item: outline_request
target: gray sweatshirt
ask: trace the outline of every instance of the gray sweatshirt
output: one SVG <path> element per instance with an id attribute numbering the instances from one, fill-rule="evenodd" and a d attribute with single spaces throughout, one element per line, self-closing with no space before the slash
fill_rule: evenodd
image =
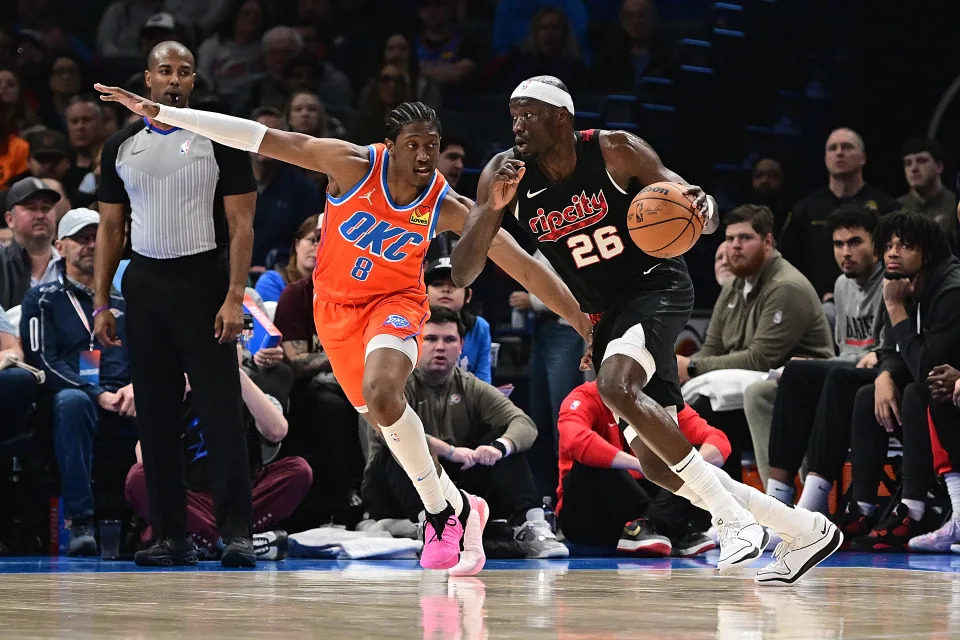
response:
<path id="1" fill-rule="evenodd" d="M 869 352 L 878 349 L 881 343 L 882 316 L 879 312 L 882 303 L 883 264 L 879 261 L 862 288 L 856 279 L 842 275 L 837 278 L 834 288 L 834 297 L 837 313 L 836 317 L 835 338 L 840 354 L 834 359 L 842 361 L 856 362 Z"/>

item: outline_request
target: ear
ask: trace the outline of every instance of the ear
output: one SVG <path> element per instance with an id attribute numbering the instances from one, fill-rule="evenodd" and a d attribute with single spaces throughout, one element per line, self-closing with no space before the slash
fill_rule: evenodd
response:
<path id="1" fill-rule="evenodd" d="M 12 227 L 13 217 L 13 212 L 11 211 L 6 211 L 4 214 L 4 219 L 7 227 Z M 960 209 L 957 210 L 960 211 Z"/>
<path id="2" fill-rule="evenodd" d="M 63 241 L 58 239 L 54 242 L 54 246 L 60 255 L 63 255 L 64 251 L 63 250 Z"/>
<path id="3" fill-rule="evenodd" d="M 395 146 L 395 142 L 389 139 L 390 138 L 385 138 L 384 143 L 387 151 L 391 156 L 394 154 Z"/>
<path id="4" fill-rule="evenodd" d="M 465 292 L 464 305 L 465 305 L 469 304 L 472 298 L 472 289 L 471 287 L 467 287 L 465 288 Z"/>

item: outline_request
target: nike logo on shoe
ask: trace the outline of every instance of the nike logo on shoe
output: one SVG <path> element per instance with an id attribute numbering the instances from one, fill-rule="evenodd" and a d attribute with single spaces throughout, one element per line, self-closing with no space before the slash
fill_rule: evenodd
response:
<path id="1" fill-rule="evenodd" d="M 547 188 L 543 188 L 537 191 L 533 192 L 529 191 L 528 189 L 527 196 L 528 198 L 532 198 L 547 190 Z"/>

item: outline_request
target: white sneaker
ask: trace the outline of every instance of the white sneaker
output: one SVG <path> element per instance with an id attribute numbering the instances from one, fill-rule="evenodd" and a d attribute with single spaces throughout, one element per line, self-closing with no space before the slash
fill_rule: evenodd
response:
<path id="1" fill-rule="evenodd" d="M 565 558 L 569 556 L 569 549 L 562 543 L 557 540 L 548 523 L 543 520 L 532 520 L 524 523 L 518 530 L 515 537 L 521 548 L 526 554 L 527 558 Z"/>
<path id="2" fill-rule="evenodd" d="M 464 531 L 463 540 L 463 546 L 458 563 L 452 568 L 448 570 L 448 575 L 453 577 L 464 576 L 473 576 L 480 572 L 485 564 L 486 556 L 483 548 L 482 535 L 489 517 L 488 505 L 483 498 L 465 493 L 471 509 Z"/>
<path id="3" fill-rule="evenodd" d="M 936 553 L 945 553 L 952 550 L 954 543 L 960 542 L 960 520 L 952 517 L 943 526 L 929 533 L 917 536 L 909 540 L 908 545 L 909 549 L 913 551 Z"/>
<path id="4" fill-rule="evenodd" d="M 814 512 L 814 527 L 791 540 L 782 534 L 783 540 L 774 551 L 774 561 L 760 570 L 755 579 L 758 584 L 792 584 L 838 549 L 843 541 L 843 536 L 839 529 L 822 514 Z"/>
<path id="5" fill-rule="evenodd" d="M 730 508 L 720 513 L 714 520 L 714 524 L 718 529 L 720 552 L 718 563 L 718 569 L 721 574 L 727 573 L 744 567 L 750 564 L 761 555 L 768 542 L 768 535 L 765 530 L 747 510 Z"/>

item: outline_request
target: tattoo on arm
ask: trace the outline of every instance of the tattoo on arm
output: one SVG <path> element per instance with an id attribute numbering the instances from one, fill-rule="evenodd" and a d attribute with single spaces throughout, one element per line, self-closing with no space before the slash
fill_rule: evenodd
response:
<path id="1" fill-rule="evenodd" d="M 309 351 L 308 342 L 304 340 L 294 340 L 292 341 L 286 341 L 282 343 L 285 355 L 288 361 L 298 376 L 304 376 L 332 370 L 328 358 L 325 353 L 321 351 L 312 353 Z"/>

